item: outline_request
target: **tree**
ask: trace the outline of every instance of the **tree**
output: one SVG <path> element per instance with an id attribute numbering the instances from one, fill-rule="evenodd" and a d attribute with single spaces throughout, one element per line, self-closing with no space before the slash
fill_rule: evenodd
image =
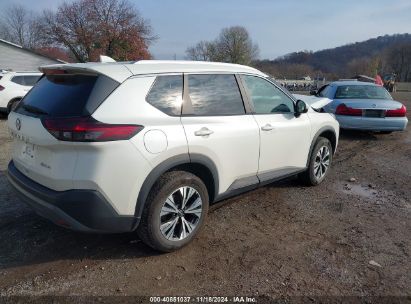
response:
<path id="1" fill-rule="evenodd" d="M 319 71 L 315 71 L 312 66 L 306 64 L 288 63 L 278 62 L 266 60 L 258 61 L 254 62 L 255 67 L 277 79 L 299 79 L 305 76 L 310 76 L 313 78 L 317 76 L 323 75 L 323 73 Z"/>
<path id="2" fill-rule="evenodd" d="M 200 42 L 195 45 L 195 46 L 187 48 L 186 53 L 188 58 L 192 60 L 203 61 L 211 61 L 215 58 L 215 54 L 216 50 L 215 45 L 213 42 L 205 41 L 200 41 Z"/>
<path id="3" fill-rule="evenodd" d="M 43 46 L 45 47 L 40 47 L 35 49 L 36 52 L 45 56 L 58 59 L 67 62 L 75 62 L 74 58 L 72 57 L 70 52 L 66 49 L 58 47 L 51 47 Z"/>
<path id="4" fill-rule="evenodd" d="M 44 34 L 44 39 L 48 44 L 60 46 L 62 45 L 70 50 L 79 62 L 96 61 L 101 54 L 109 56 L 117 60 L 128 60 L 147 59 L 151 57 L 147 46 L 157 38 L 152 33 L 152 29 L 149 22 L 142 18 L 138 10 L 128 0 L 78 0 L 71 3 L 64 3 L 58 8 L 57 12 L 47 11 L 43 13 L 43 22 L 42 27 Z"/>
<path id="5" fill-rule="evenodd" d="M 288 79 L 300 79 L 301 77 L 308 76 L 314 76 L 315 74 L 314 70 L 313 69 L 310 65 L 302 64 L 291 64 L 287 65 L 283 65 L 284 71 L 284 73 Z"/>
<path id="6" fill-rule="evenodd" d="M 382 68 L 382 62 L 380 57 L 379 56 L 375 56 L 371 58 L 355 58 L 349 62 L 347 64 L 345 73 L 342 73 L 343 76 L 349 78 L 358 75 L 364 75 L 374 77 L 378 74 L 379 74 Z"/>
<path id="7" fill-rule="evenodd" d="M 386 51 L 385 58 L 385 66 L 386 72 L 394 72 L 397 76 L 397 80 L 406 82 L 411 80 L 411 43 L 404 43 L 402 44 L 398 44 L 391 47 Z"/>
<path id="8" fill-rule="evenodd" d="M 244 27 L 238 26 L 234 26 L 222 30 L 216 42 L 217 48 L 217 55 L 221 57 L 221 61 L 242 64 L 250 64 L 253 60 L 257 59 L 259 51 L 257 45 L 253 43 L 250 37 L 248 31 Z"/>
<path id="9" fill-rule="evenodd" d="M 39 25 L 38 18 L 32 11 L 27 10 L 24 6 L 15 4 L 15 5 L 10 6 L 2 13 L 0 25 L 0 37 L 6 40 L 17 44 L 22 46 L 26 48 L 33 49 L 40 45 L 40 29 Z"/>
<path id="10" fill-rule="evenodd" d="M 192 60 L 215 61 L 225 62 L 249 65 L 258 57 L 259 50 L 257 45 L 253 43 L 248 32 L 244 27 L 238 26 L 232 26 L 234 27 L 224 28 L 219 35 L 214 41 L 202 41 L 192 47 L 187 48 L 186 53 L 187 57 Z"/>
<path id="11" fill-rule="evenodd" d="M 406 79 L 407 69 L 409 67 L 408 79 L 411 78 L 411 64 L 407 64 L 405 59 L 407 51 L 400 51 L 400 45 L 411 45 L 411 34 L 396 34 L 382 36 L 365 41 L 349 44 L 331 49 L 322 50 L 314 52 L 310 51 L 301 51 L 292 53 L 279 57 L 274 60 L 257 61 L 253 63 L 264 70 L 270 69 L 272 70 L 280 64 L 288 65 L 291 64 L 301 64 L 310 65 L 316 72 L 327 77 L 327 79 L 335 79 L 351 77 L 358 73 L 373 76 L 377 72 L 381 74 L 394 72 L 401 76 L 400 79 Z M 394 52 L 386 52 L 391 50 Z M 410 50 L 407 54 L 411 54 Z"/>

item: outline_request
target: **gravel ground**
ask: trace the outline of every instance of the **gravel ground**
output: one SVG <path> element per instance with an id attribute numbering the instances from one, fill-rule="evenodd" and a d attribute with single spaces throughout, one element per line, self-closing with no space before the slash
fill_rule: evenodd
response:
<path id="1" fill-rule="evenodd" d="M 92 235 L 73 232 L 54 226 L 33 213 L 12 191 L 4 174 L 10 155 L 10 141 L 6 127 L 6 122 L 3 118 L 0 122 L 0 204 L 0 295 L 248 295 L 252 296 L 263 295 L 269 298 L 300 296 L 411 296 L 411 186 L 411 126 L 406 131 L 387 135 L 353 132 L 342 132 L 333 168 L 325 182 L 314 188 L 302 187 L 294 178 L 273 184 L 223 202 L 213 206 L 204 229 L 194 242 L 180 251 L 168 254 L 157 254 L 140 242 L 134 234 L 112 235 Z M 403 100 L 411 110 L 411 93 L 396 93 L 396 99 Z"/>

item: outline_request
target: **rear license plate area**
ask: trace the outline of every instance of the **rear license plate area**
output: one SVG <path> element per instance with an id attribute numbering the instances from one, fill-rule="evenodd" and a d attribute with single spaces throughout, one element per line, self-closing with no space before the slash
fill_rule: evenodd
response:
<path id="1" fill-rule="evenodd" d="M 363 112 L 363 116 L 368 117 L 380 118 L 384 117 L 385 112 L 382 110 L 364 110 Z"/>
<path id="2" fill-rule="evenodd" d="M 28 163 L 34 163 L 35 159 L 36 151 L 36 146 L 33 144 L 27 143 L 23 143 L 22 145 L 21 154 L 21 158 L 27 162 Z"/>

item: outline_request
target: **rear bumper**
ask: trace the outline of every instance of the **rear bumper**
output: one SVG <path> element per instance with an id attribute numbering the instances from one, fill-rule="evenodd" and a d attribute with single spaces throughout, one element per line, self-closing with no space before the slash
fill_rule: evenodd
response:
<path id="1" fill-rule="evenodd" d="M 125 216 L 119 215 L 116 211 L 99 192 L 92 190 L 79 190 L 57 191 L 45 187 L 28 178 L 19 171 L 11 160 L 8 166 L 8 170 L 7 174 L 9 181 L 26 203 L 32 207 L 39 215 L 48 219 L 58 225 L 74 230 L 89 232 L 108 233 L 116 233 L 133 231 L 139 222 L 135 216 Z"/>
<path id="2" fill-rule="evenodd" d="M 408 121 L 407 117 L 393 117 L 379 118 L 363 117 L 349 116 L 335 115 L 336 118 L 340 124 L 340 128 L 345 129 L 367 130 L 372 131 L 401 131 L 406 129 Z"/>

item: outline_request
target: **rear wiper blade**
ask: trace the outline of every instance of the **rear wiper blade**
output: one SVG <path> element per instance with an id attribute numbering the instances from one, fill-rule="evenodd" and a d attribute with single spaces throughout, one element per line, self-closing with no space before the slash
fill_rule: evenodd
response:
<path id="1" fill-rule="evenodd" d="M 31 113 L 43 115 L 47 115 L 50 114 L 46 112 L 37 107 L 29 105 L 23 104 L 22 107 L 27 111 Z"/>

